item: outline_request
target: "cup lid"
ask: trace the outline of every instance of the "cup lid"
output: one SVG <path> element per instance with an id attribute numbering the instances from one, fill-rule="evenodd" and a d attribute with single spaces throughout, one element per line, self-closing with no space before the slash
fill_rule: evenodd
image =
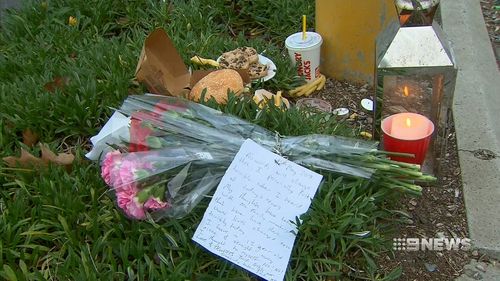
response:
<path id="1" fill-rule="evenodd" d="M 315 32 L 306 32 L 306 37 L 304 41 L 302 38 L 303 35 L 302 32 L 298 32 L 287 37 L 285 41 L 285 45 L 289 48 L 295 48 L 299 49 L 312 47 L 322 43 L 322 39 L 321 35 Z"/>

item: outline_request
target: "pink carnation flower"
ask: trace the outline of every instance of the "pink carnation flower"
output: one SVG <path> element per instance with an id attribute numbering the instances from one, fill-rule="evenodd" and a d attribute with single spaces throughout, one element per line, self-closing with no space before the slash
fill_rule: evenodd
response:
<path id="1" fill-rule="evenodd" d="M 125 212 L 129 217 L 141 220 L 145 219 L 145 212 L 142 204 L 137 201 L 137 198 L 134 197 L 132 201 L 126 206 Z"/>
<path id="2" fill-rule="evenodd" d="M 136 178 L 136 172 L 140 170 L 149 170 L 153 168 L 152 164 L 141 160 L 133 153 L 122 157 L 118 151 L 119 156 L 118 158 L 116 154 L 112 155 L 107 154 L 103 162 L 102 166 L 102 170 L 101 174 L 106 183 L 110 186 L 118 190 L 122 189 L 122 186 L 129 185 L 136 182 L 141 179 Z"/>
<path id="3" fill-rule="evenodd" d="M 120 166 L 121 162 L 121 153 L 117 150 L 109 152 L 108 152 L 105 156 L 102 163 L 101 170 L 101 175 L 104 180 L 108 185 L 112 186 L 113 184 L 113 180 L 112 176 L 115 172 L 116 169 Z"/>
<path id="4" fill-rule="evenodd" d="M 134 186 L 130 188 L 125 189 L 116 192 L 118 206 L 124 211 L 126 215 L 132 218 L 140 220 L 145 219 L 145 213 L 143 204 L 138 202 L 138 198 L 136 196 L 137 190 Z"/>
<path id="5" fill-rule="evenodd" d="M 129 184 L 135 181 L 135 176 L 134 174 L 136 170 L 140 168 L 140 163 L 136 161 L 132 160 L 134 159 L 125 158 L 122 163 L 118 171 L 117 178 L 116 177 L 113 187 L 118 188 L 122 185 Z"/>
<path id="6" fill-rule="evenodd" d="M 148 177 L 149 172 L 153 170 L 153 164 L 143 160 L 140 156 L 143 154 L 130 153 L 125 155 L 117 151 L 113 151 L 106 154 L 103 160 L 101 170 L 101 174 L 105 182 L 114 189 L 118 206 L 123 210 L 128 217 L 136 219 L 145 219 L 145 210 L 157 210 L 169 207 L 167 203 L 162 201 L 158 198 L 150 198 L 144 203 L 139 203 L 137 196 L 139 192 L 138 181 L 142 179 L 137 177 Z M 139 173 L 140 170 L 144 172 Z"/>
<path id="7" fill-rule="evenodd" d="M 157 210 L 162 209 L 168 207 L 168 203 L 166 202 L 161 201 L 159 198 L 151 197 L 145 202 L 144 207 L 147 209 L 153 210 Z"/>
<path id="8" fill-rule="evenodd" d="M 138 189 L 133 186 L 128 186 L 128 188 L 124 188 L 119 191 L 116 192 L 117 202 L 119 207 L 123 209 L 125 209 L 126 205 L 137 195 Z"/>

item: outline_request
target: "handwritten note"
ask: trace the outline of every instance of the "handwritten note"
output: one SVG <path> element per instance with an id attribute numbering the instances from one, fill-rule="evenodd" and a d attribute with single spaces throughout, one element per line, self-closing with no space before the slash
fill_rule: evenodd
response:
<path id="1" fill-rule="evenodd" d="M 252 140 L 246 140 L 230 165 L 220 183 L 192 239 L 208 250 L 267 280 L 283 280 L 289 260 L 295 237 L 292 231 L 296 231 L 295 225 L 290 222 L 307 211 L 314 195 L 321 181 L 322 176 L 269 151 L 260 146 Z"/>

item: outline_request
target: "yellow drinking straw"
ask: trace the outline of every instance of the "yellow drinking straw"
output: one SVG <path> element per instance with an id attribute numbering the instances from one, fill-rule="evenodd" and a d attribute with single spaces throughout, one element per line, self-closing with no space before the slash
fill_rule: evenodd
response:
<path id="1" fill-rule="evenodd" d="M 302 27 L 303 31 L 302 38 L 304 41 L 306 38 L 306 15 L 303 15 L 302 18 Z"/>

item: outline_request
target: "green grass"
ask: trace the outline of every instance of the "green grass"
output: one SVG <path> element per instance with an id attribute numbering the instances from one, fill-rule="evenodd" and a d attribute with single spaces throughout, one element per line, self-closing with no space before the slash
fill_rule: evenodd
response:
<path id="1" fill-rule="evenodd" d="M 98 166 L 85 160 L 83 155 L 89 149 L 88 138 L 97 133 L 112 112 L 128 94 L 141 93 L 145 90 L 133 82 L 135 67 L 145 36 L 156 27 L 164 27 L 174 41 L 187 64 L 193 54 L 215 58 L 222 52 L 243 44 L 262 50 L 277 64 L 279 72 L 269 85 L 273 90 L 292 87 L 298 82 L 283 46 L 284 37 L 300 29 L 300 18 L 303 12 L 308 15 L 309 27 L 314 23 L 314 1 L 253 1 L 205 0 L 197 1 L 53 0 L 28 3 L 23 11 L 5 17 L 0 30 L 0 156 L 18 155 L 22 145 L 21 132 L 28 127 L 40 135 L 40 139 L 55 151 L 70 150 L 78 156 L 70 173 L 56 166 L 40 172 L 0 166 L 0 276 L 7 280 L 254 280 L 253 276 L 215 257 L 198 247 L 190 240 L 208 202 L 203 202 L 188 216 L 180 220 L 135 222 L 127 219 L 117 210 L 100 175 Z M 366 181 L 350 181 L 340 178 L 330 177 L 316 197 L 301 226 L 286 276 L 286 280 L 329 280 L 329 276 L 385 280 L 377 270 L 373 258 L 389 246 L 384 238 L 398 219 L 397 213 L 388 209 L 387 202 L 397 199 L 397 195 Z M 256 116 L 254 111 L 242 108 L 248 105 L 221 108 L 283 134 L 330 133 L 349 135 L 351 130 L 320 117 L 305 119 L 303 113 L 294 110 L 284 115 L 277 112 Z M 68 84 L 51 92 L 43 87 L 57 77 L 67 77 Z M 75 16 L 79 23 L 73 27 L 68 25 L 68 16 Z M 359 233 L 367 231 L 369 235 L 361 237 Z M 36 154 L 37 148 L 26 148 Z"/>

